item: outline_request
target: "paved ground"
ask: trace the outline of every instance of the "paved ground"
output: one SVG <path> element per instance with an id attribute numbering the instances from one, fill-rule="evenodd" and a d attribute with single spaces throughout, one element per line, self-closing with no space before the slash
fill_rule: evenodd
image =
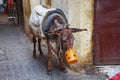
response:
<path id="1" fill-rule="evenodd" d="M 8 18 L 8 14 L 4 15 L 6 14 L 3 14 L 3 12 L 0 12 L 0 24 L 9 24 Z"/>
<path id="2" fill-rule="evenodd" d="M 52 76 L 48 76 L 46 72 L 46 66 L 47 62 L 46 55 L 44 52 L 44 56 L 40 56 L 38 53 L 36 58 L 33 58 L 32 55 L 32 44 L 29 39 L 25 36 L 23 32 L 20 31 L 19 27 L 12 25 L 4 24 L 0 24 L 0 80 L 105 80 L 106 78 L 106 76 L 98 74 L 94 75 L 89 75 L 77 73 L 74 73 L 70 71 L 67 72 L 69 73 L 63 73 L 60 71 L 59 70 L 57 65 L 55 61 L 54 60 L 53 70 L 53 74 Z M 45 52 L 44 48 L 45 49 L 43 45 L 43 49 Z"/>

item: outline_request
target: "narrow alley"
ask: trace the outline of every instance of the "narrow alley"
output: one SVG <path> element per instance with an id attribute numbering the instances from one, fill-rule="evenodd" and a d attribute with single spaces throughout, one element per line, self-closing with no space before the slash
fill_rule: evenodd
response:
<path id="1" fill-rule="evenodd" d="M 120 40 L 120 0 L 0 0 L 0 80 L 111 80 L 111 78 L 118 77 L 118 80 L 120 79 Z M 31 34 L 35 35 L 34 36 L 41 37 L 43 32 L 45 34 L 48 42 L 41 40 L 43 41 L 41 47 L 44 55 L 40 55 L 39 50 L 40 50 L 39 43 L 36 44 L 37 52 L 35 50 L 35 46 L 32 45 L 35 44 L 36 40 L 33 36 L 33 41 L 32 43 Z M 61 61 L 60 57 L 65 61 L 71 60 L 71 62 L 77 62 L 69 66 L 65 66 L 69 73 L 64 73 L 60 71 L 58 62 Z M 52 76 L 47 74 L 47 66 L 48 68 L 48 72 L 51 72 L 51 67 L 52 69 Z M 34 53 L 36 52 L 36 56 L 33 58 L 33 48 L 34 46 Z M 55 43 L 56 46 L 53 45 L 52 42 Z M 63 70 L 62 64 L 60 64 Z M 56 55 L 51 53 L 56 53 Z M 72 59 L 74 56 L 74 60 Z M 52 61 L 52 68 L 51 66 Z M 52 38 L 51 36 L 52 33 Z M 72 54 L 71 52 L 72 49 Z"/>
<path id="2" fill-rule="evenodd" d="M 53 74 L 52 76 L 48 76 L 46 70 L 47 59 L 45 53 L 44 56 L 40 56 L 38 53 L 36 58 L 33 58 L 32 55 L 32 42 L 31 42 L 20 28 L 20 27 L 17 26 L 13 24 L 9 24 L 5 15 L 2 14 L 0 17 L 2 17 L 0 21 L 0 80 L 104 80 L 107 78 L 103 75 L 91 75 L 93 76 L 77 73 L 75 73 L 71 71 L 68 71 L 68 73 L 64 73 L 60 71 L 59 70 L 57 64 L 56 66 L 53 60 Z M 44 50 L 44 47 L 43 48 Z"/>

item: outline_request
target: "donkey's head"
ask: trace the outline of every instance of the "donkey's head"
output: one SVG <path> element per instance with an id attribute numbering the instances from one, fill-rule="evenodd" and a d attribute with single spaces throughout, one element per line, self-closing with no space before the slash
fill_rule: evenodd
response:
<path id="1" fill-rule="evenodd" d="M 67 50 L 73 47 L 73 44 L 75 39 L 73 35 L 73 33 L 74 33 L 82 31 L 86 31 L 86 29 L 70 28 L 69 26 L 71 25 L 67 24 L 64 24 L 60 23 L 57 21 L 55 21 L 55 26 L 58 26 L 56 28 L 51 31 L 51 33 L 56 35 L 60 37 L 60 39 L 59 37 L 61 45 L 64 50 Z"/>
<path id="2" fill-rule="evenodd" d="M 59 44 L 59 48 L 63 50 L 63 54 L 64 53 L 69 50 L 73 48 L 73 44 L 75 39 L 73 35 L 73 33 L 79 32 L 82 31 L 86 31 L 86 29 L 70 28 L 69 26 L 71 25 L 66 24 L 62 24 L 57 21 L 56 20 L 55 24 L 57 27 L 57 28 L 52 30 L 51 33 L 57 35 L 58 36 Z"/>
<path id="3" fill-rule="evenodd" d="M 54 34 L 58 36 L 59 38 L 60 44 L 61 42 L 61 47 L 65 50 L 67 50 L 73 47 L 73 44 L 75 39 L 72 33 L 75 32 L 79 32 L 79 29 L 72 30 L 74 29 L 66 27 L 65 28 L 54 30 L 53 29 L 52 34 Z"/>

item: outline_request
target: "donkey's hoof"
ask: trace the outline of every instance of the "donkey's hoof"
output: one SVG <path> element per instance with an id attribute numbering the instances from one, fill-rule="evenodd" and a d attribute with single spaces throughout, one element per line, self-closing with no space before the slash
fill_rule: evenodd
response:
<path id="1" fill-rule="evenodd" d="M 41 57 L 43 54 L 43 52 L 40 52 Z"/>
<path id="2" fill-rule="evenodd" d="M 37 56 L 33 54 L 34 55 L 32 55 L 34 59 L 35 57 Z"/>
<path id="3" fill-rule="evenodd" d="M 36 57 L 36 53 L 34 51 L 32 56 L 35 57 Z"/>
<path id="4" fill-rule="evenodd" d="M 52 76 L 52 71 L 50 70 L 51 71 L 47 71 L 47 74 L 51 76 Z"/>
<path id="5" fill-rule="evenodd" d="M 64 67 L 60 69 L 62 72 L 67 73 L 68 72 L 66 68 L 64 68 Z"/>

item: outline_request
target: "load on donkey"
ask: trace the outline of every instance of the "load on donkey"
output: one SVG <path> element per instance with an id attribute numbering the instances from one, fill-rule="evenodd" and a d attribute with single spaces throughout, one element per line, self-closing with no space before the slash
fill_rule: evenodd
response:
<path id="1" fill-rule="evenodd" d="M 74 37 L 72 33 L 83 31 L 86 31 L 86 29 L 80 29 L 74 28 L 70 28 L 70 24 L 69 26 L 67 19 L 62 10 L 55 8 L 49 8 L 51 9 L 46 8 L 41 5 L 34 7 L 31 13 L 29 22 L 30 26 L 30 30 L 32 34 L 33 38 L 33 48 L 34 46 L 33 52 L 33 56 L 36 56 L 36 42 L 38 41 L 38 46 L 40 53 L 40 55 L 44 55 L 43 54 L 41 47 L 41 39 L 45 38 L 44 39 L 46 40 L 48 48 L 48 62 L 47 66 L 48 64 L 47 71 L 50 76 L 52 73 L 52 64 L 51 64 L 52 50 L 57 56 L 59 61 L 60 69 L 61 70 L 64 72 L 67 72 L 66 68 L 65 68 L 63 60 L 64 60 L 68 59 L 67 60 L 66 62 L 71 63 L 73 63 L 77 61 L 76 55 L 72 47 L 73 47 Z M 57 47 L 53 47 L 52 44 L 52 43 L 56 43 L 53 45 Z M 72 59 L 72 57 L 75 57 L 75 59 Z M 38 40 L 36 40 L 37 38 Z"/>

